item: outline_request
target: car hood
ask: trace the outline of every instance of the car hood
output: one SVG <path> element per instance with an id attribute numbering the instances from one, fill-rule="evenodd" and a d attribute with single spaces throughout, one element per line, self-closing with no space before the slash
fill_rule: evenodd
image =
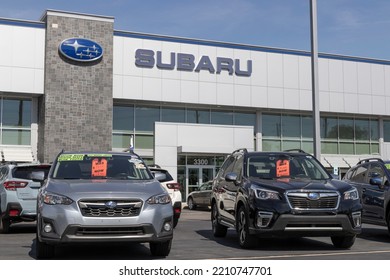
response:
<path id="1" fill-rule="evenodd" d="M 281 178 L 283 179 L 271 180 L 257 179 L 253 179 L 252 182 L 260 186 L 265 186 L 276 191 L 283 193 L 286 191 L 298 190 L 303 191 L 307 190 L 307 191 L 311 190 L 320 191 L 337 191 L 342 193 L 353 188 L 348 183 L 334 179 L 324 180 L 315 180 L 295 179 Z"/>
<path id="2" fill-rule="evenodd" d="M 64 180 L 50 179 L 46 186 L 46 191 L 66 196 L 74 200 L 85 198 L 113 198 L 117 197 L 122 198 L 140 198 L 145 200 L 154 195 L 166 193 L 165 189 L 161 185 L 160 183 L 154 180 L 144 180 L 140 181 L 130 180 L 108 180 L 104 179 L 100 180 Z"/>

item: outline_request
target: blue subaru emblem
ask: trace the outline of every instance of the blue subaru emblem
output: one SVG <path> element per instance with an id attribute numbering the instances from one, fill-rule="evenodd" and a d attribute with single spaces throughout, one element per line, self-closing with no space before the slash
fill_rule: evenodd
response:
<path id="1" fill-rule="evenodd" d="M 106 207 L 112 209 L 116 207 L 117 205 L 118 204 L 114 201 L 107 201 L 105 204 Z"/>
<path id="2" fill-rule="evenodd" d="M 97 43 L 91 40 L 82 38 L 70 38 L 61 42 L 59 46 L 59 50 L 62 55 L 74 61 L 87 62 L 95 61 L 99 59 L 103 56 L 103 48 Z"/>
<path id="3" fill-rule="evenodd" d="M 310 192 L 312 193 L 308 193 L 307 197 L 309 198 L 307 199 L 314 200 L 318 200 L 320 198 L 320 194 L 318 193 L 314 193 Z"/>

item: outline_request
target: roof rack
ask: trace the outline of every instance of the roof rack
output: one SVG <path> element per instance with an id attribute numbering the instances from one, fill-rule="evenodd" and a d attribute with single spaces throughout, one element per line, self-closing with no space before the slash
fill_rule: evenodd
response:
<path id="1" fill-rule="evenodd" d="M 238 149 L 232 152 L 232 154 L 238 152 L 248 153 L 248 150 L 245 148 L 242 148 Z"/>
<path id="2" fill-rule="evenodd" d="M 384 163 L 384 161 L 380 158 L 368 158 L 360 160 L 357 164 L 365 163 L 367 162 L 374 161 L 378 161 L 382 163 Z"/>
<path id="3" fill-rule="evenodd" d="M 284 150 L 284 152 L 295 152 L 307 154 L 304 150 L 300 149 L 286 149 L 288 150 Z"/>

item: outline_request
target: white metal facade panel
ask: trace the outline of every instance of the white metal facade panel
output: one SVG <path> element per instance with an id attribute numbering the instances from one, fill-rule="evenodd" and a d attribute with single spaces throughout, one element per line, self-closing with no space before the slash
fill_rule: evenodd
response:
<path id="1" fill-rule="evenodd" d="M 177 152 L 189 153 L 193 152 L 200 153 L 214 153 L 228 154 L 237 149 L 245 147 L 253 151 L 253 142 L 254 128 L 246 126 L 233 126 L 215 125 L 170 123 L 156 122 L 154 134 L 155 135 L 154 154 L 155 162 L 171 171 L 177 170 Z M 178 173 L 172 171 L 172 175 Z"/>
<path id="2" fill-rule="evenodd" d="M 244 107 L 256 109 L 261 108 L 288 110 L 312 111 L 311 74 L 311 60 L 309 56 L 258 51 L 196 44 L 159 40 L 114 36 L 119 38 L 114 39 L 114 98 L 163 102 L 179 102 L 191 104 L 216 105 Z M 390 115 L 390 108 L 388 98 L 390 94 L 390 66 L 371 63 L 327 58 L 319 58 L 320 111 L 324 112 L 354 114 Z M 195 55 L 195 65 L 202 56 L 208 56 L 215 69 L 217 57 L 240 59 L 240 70 L 247 70 L 247 60 L 252 60 L 252 73 L 250 77 L 240 77 L 235 74 L 231 75 L 224 69 L 219 75 L 203 69 L 199 72 L 193 71 L 180 71 L 176 69 L 170 70 L 164 69 L 135 67 L 135 51 L 140 48 L 154 50 L 156 59 L 157 51 L 161 51 L 163 62 L 168 63 L 170 59 L 170 53 L 182 53 Z M 378 102 L 382 103 L 377 107 Z"/>
<path id="3" fill-rule="evenodd" d="M 0 43 L 0 53 L 5 55 L 0 56 L 0 91 L 23 93 L 43 94 L 44 82 L 44 60 L 45 38 L 45 29 L 40 28 L 6 25 L 0 25 L 0 38 L 3 38 Z"/>

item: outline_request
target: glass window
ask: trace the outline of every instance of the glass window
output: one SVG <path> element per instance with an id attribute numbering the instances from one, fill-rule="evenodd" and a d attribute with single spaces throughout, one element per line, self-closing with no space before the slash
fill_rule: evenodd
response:
<path id="1" fill-rule="evenodd" d="M 384 132 L 384 142 L 390 142 L 390 121 L 384 121 L 383 123 L 384 129 L 383 134 Z"/>
<path id="2" fill-rule="evenodd" d="M 380 140 L 379 139 L 379 122 L 376 120 L 370 120 L 370 127 L 371 131 L 370 132 L 371 140 L 376 141 Z"/>
<path id="3" fill-rule="evenodd" d="M 371 154 L 379 154 L 379 143 L 371 143 L 370 148 L 371 146 Z"/>
<path id="4" fill-rule="evenodd" d="M 2 144 L 9 145 L 30 145 L 31 143 L 31 132 L 32 131 L 28 130 L 3 129 L 2 136 Z"/>
<path id="5" fill-rule="evenodd" d="M 364 183 L 366 182 L 367 172 L 367 165 L 361 165 L 363 166 L 359 166 L 353 174 L 350 180 L 354 182 Z"/>
<path id="6" fill-rule="evenodd" d="M 211 111 L 211 123 L 214 124 L 218 124 L 233 125 L 233 112 L 227 111 Z"/>
<path id="7" fill-rule="evenodd" d="M 134 140 L 134 149 L 153 149 L 154 147 L 154 136 L 152 135 L 135 135 Z"/>
<path id="8" fill-rule="evenodd" d="M 356 143 L 356 154 L 370 154 L 370 144 L 368 143 Z"/>
<path id="9" fill-rule="evenodd" d="M 385 172 L 381 166 L 377 163 L 371 163 L 370 168 L 368 173 L 368 177 L 371 178 L 381 178 L 382 182 L 382 185 L 384 185 L 387 180 L 385 173 Z"/>
<path id="10" fill-rule="evenodd" d="M 284 140 L 283 143 L 283 150 L 296 149 L 301 149 L 301 142 L 299 141 L 288 141 Z"/>
<path id="11" fill-rule="evenodd" d="M 279 115 L 271 115 L 263 114 L 262 117 L 262 132 L 263 136 L 281 137 L 281 116 Z"/>
<path id="12" fill-rule="evenodd" d="M 370 138 L 370 131 L 369 120 L 355 120 L 355 134 L 356 140 L 369 140 Z"/>
<path id="13" fill-rule="evenodd" d="M 321 145 L 321 152 L 325 154 L 338 154 L 338 146 L 337 142 L 322 142 Z"/>
<path id="14" fill-rule="evenodd" d="M 31 127 L 31 100 L 25 100 L 7 99 L 3 99 L 2 114 L 2 122 L 3 126 L 24 127 Z"/>
<path id="15" fill-rule="evenodd" d="M 112 144 L 113 148 L 129 148 L 130 146 L 130 136 L 131 135 L 127 134 L 114 133 L 112 139 Z"/>
<path id="16" fill-rule="evenodd" d="M 307 138 L 313 138 L 313 118 L 310 116 L 302 116 L 302 137 Z"/>
<path id="17" fill-rule="evenodd" d="M 208 110 L 191 109 L 187 109 L 187 122 L 190 123 L 197 123 L 210 124 L 210 111 Z"/>
<path id="18" fill-rule="evenodd" d="M 354 123 L 353 119 L 344 119 L 340 118 L 339 121 L 339 137 L 340 139 L 349 140 L 353 140 L 354 138 Z"/>
<path id="19" fill-rule="evenodd" d="M 303 141 L 301 145 L 302 145 L 302 150 L 306 152 L 306 153 L 310 153 L 313 154 L 314 152 L 314 150 L 313 141 Z"/>
<path id="20" fill-rule="evenodd" d="M 338 139 L 338 125 L 337 118 L 323 117 L 320 122 L 321 128 L 320 126 L 321 134 L 321 138 L 326 139 Z"/>
<path id="21" fill-rule="evenodd" d="M 135 128 L 137 132 L 143 131 L 144 132 L 153 132 L 154 130 L 154 124 L 156 121 L 160 121 L 160 111 L 158 107 L 136 107 L 135 110 Z"/>
<path id="22" fill-rule="evenodd" d="M 113 109 L 113 130 L 128 131 L 133 131 L 134 129 L 134 107 L 132 106 L 114 106 Z"/>
<path id="23" fill-rule="evenodd" d="M 252 113 L 245 113 L 235 112 L 234 115 L 234 124 L 237 125 L 243 125 L 256 127 L 256 114 Z"/>
<path id="24" fill-rule="evenodd" d="M 161 118 L 163 122 L 171 122 L 184 123 L 185 121 L 185 109 L 183 108 L 162 108 L 162 114 Z"/>
<path id="25" fill-rule="evenodd" d="M 350 142 L 349 143 L 347 142 L 345 143 L 341 142 L 339 146 L 340 146 L 340 154 L 354 154 L 354 143 Z"/>
<path id="26" fill-rule="evenodd" d="M 301 129 L 300 116 L 284 115 L 282 117 L 282 136 L 285 137 L 293 137 L 300 138 L 301 136 Z"/>
<path id="27" fill-rule="evenodd" d="M 263 146 L 262 149 L 264 151 L 281 151 L 281 141 L 275 140 L 263 140 L 262 145 Z"/>

